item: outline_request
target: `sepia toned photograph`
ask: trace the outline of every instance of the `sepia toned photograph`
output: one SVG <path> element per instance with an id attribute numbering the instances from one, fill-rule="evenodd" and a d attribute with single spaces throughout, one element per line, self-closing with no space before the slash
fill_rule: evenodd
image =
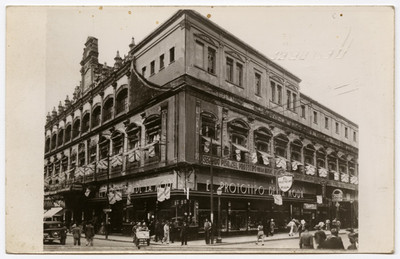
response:
<path id="1" fill-rule="evenodd" d="M 98 7 L 38 7 L 45 14 L 44 103 L 40 107 L 44 111 L 33 115 L 32 120 L 41 116 L 41 127 L 34 129 L 41 134 L 42 146 L 36 147 L 43 172 L 36 172 L 40 200 L 34 225 L 41 226 L 41 235 L 35 237 L 43 248 L 34 251 L 42 253 L 96 253 L 100 252 L 137 253 L 325 253 L 391 252 L 395 247 L 367 246 L 371 225 L 360 223 L 369 211 L 361 209 L 368 196 L 360 194 L 374 185 L 367 167 L 371 149 L 362 149 L 371 130 L 365 122 L 365 91 L 378 76 L 374 75 L 374 66 L 390 65 L 391 28 L 376 30 L 393 22 L 393 9 L 384 7 Z M 378 59 L 368 57 L 380 43 L 371 37 L 390 41 Z M 372 16 L 385 18 L 366 27 L 365 19 Z M 394 226 L 391 203 L 388 210 L 388 226 Z M 393 245 L 393 233 L 389 236 L 383 241 Z M 386 190 L 393 196 L 393 189 L 385 182 Z M 394 89 L 389 80 L 386 86 L 389 92 Z M 380 173 L 392 177 L 390 169 Z"/>

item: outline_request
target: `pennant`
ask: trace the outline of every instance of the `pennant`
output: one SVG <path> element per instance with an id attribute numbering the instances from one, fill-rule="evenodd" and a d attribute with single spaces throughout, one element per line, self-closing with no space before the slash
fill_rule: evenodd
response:
<path id="1" fill-rule="evenodd" d="M 251 154 L 251 159 L 252 163 L 256 164 L 258 161 L 258 159 L 257 152 L 255 152 Z"/>
<path id="2" fill-rule="evenodd" d="M 276 160 L 276 167 L 281 168 L 285 170 L 286 170 L 286 165 L 287 167 L 286 160 L 286 159 L 282 157 L 278 156 Z"/>
<path id="3" fill-rule="evenodd" d="M 318 169 L 318 173 L 320 177 L 327 177 L 328 173 L 328 172 L 324 167 L 323 169 L 322 167 Z"/>
<path id="4" fill-rule="evenodd" d="M 235 150 L 236 155 L 237 156 L 235 156 L 237 161 L 240 161 L 241 159 L 241 151 L 238 149 Z"/>
<path id="5" fill-rule="evenodd" d="M 135 148 L 131 150 L 124 154 L 127 155 L 127 158 L 130 163 L 131 161 L 131 163 L 136 161 L 135 156 L 136 148 Z"/>
<path id="6" fill-rule="evenodd" d="M 281 195 L 273 195 L 274 199 L 274 203 L 278 205 L 283 205 L 282 195 L 281 197 Z"/>
<path id="7" fill-rule="evenodd" d="M 88 187 L 85 192 L 85 196 L 88 197 L 89 196 L 91 191 L 90 190 Z"/>
<path id="8" fill-rule="evenodd" d="M 118 155 L 113 156 L 111 160 L 111 166 L 114 167 L 122 165 L 122 156 L 120 154 L 116 154 Z"/>
<path id="9" fill-rule="evenodd" d="M 204 151 L 205 153 L 209 153 L 210 149 L 210 142 L 206 141 L 204 144 Z"/>
<path id="10" fill-rule="evenodd" d="M 334 171 L 333 174 L 334 172 L 334 180 L 339 181 L 340 176 L 339 172 Z"/>
<path id="11" fill-rule="evenodd" d="M 170 199 L 171 187 L 167 186 L 166 188 L 165 186 L 165 198 L 166 200 Z"/>
<path id="12" fill-rule="evenodd" d="M 354 184 L 358 184 L 358 177 L 353 175 L 352 177 L 351 175 L 350 182 L 350 183 Z"/>
<path id="13" fill-rule="evenodd" d="M 316 198 L 317 204 L 322 204 L 323 203 L 323 199 L 322 195 L 317 195 Z"/>
<path id="14" fill-rule="evenodd" d="M 295 171 L 297 170 L 299 165 L 303 165 L 303 164 L 297 161 L 292 161 L 291 165 L 292 163 L 292 170 Z"/>
<path id="15" fill-rule="evenodd" d="M 309 175 L 315 175 L 316 169 L 313 165 L 307 164 L 305 168 L 306 170 L 306 174 Z"/>
<path id="16" fill-rule="evenodd" d="M 343 173 L 342 172 L 341 177 L 342 182 L 349 182 L 349 175 L 345 173 Z"/>
<path id="17" fill-rule="evenodd" d="M 90 174 L 94 172 L 95 170 L 95 162 L 90 163 L 87 167 L 87 173 Z"/>

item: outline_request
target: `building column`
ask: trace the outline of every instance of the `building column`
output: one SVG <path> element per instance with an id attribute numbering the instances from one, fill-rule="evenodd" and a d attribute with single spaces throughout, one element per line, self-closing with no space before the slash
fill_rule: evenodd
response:
<path id="1" fill-rule="evenodd" d="M 144 159 L 145 151 L 143 148 L 144 148 L 146 144 L 146 129 L 144 125 L 141 125 L 140 140 L 140 149 L 141 153 L 140 160 L 140 167 L 144 166 L 144 165 L 145 157 Z"/>
<path id="2" fill-rule="evenodd" d="M 103 91 L 99 93 L 100 97 L 101 97 L 100 104 L 100 118 L 99 118 L 100 120 L 99 125 L 103 125 L 103 105 L 104 97 L 104 93 Z"/>
<path id="3" fill-rule="evenodd" d="M 116 106 L 116 92 L 117 84 L 115 81 L 112 85 L 113 89 L 113 100 L 112 115 L 112 119 L 114 119 L 116 114 L 116 110 L 115 112 Z"/>
<path id="4" fill-rule="evenodd" d="M 90 106 L 89 119 L 89 131 L 93 130 L 92 129 L 92 116 L 93 118 L 92 114 L 93 110 L 92 111 L 93 103 L 93 99 L 90 99 L 89 102 Z"/>
<path id="5" fill-rule="evenodd" d="M 159 143 L 160 147 L 160 161 L 166 161 L 167 157 L 166 159 L 167 151 L 166 153 L 167 137 L 167 121 L 168 109 L 168 105 L 165 105 L 161 107 L 161 134 Z"/>
<path id="6" fill-rule="evenodd" d="M 337 156 L 336 161 L 336 171 L 338 172 L 339 176 L 339 180 L 338 180 L 339 182 L 341 178 L 341 174 L 339 166 L 339 159 Z"/>
<path id="7" fill-rule="evenodd" d="M 127 160 L 127 155 L 125 155 L 128 150 L 128 136 L 126 132 L 126 126 L 123 135 L 123 147 L 122 164 L 122 171 L 125 172 L 126 172 L 127 164 L 128 158 Z"/>
<path id="8" fill-rule="evenodd" d="M 305 173 L 304 167 L 305 169 L 305 159 L 304 152 L 305 146 L 302 146 L 301 149 L 301 161 L 300 161 L 302 164 L 302 168 L 301 173 L 305 174 L 303 173 Z"/>
<path id="9" fill-rule="evenodd" d="M 315 167 L 317 166 L 317 150 L 314 150 L 313 158 L 313 162 Z"/>

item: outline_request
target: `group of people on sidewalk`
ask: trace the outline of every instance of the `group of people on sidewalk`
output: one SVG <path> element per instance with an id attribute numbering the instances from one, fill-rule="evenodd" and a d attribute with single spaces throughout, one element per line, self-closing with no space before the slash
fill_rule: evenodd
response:
<path id="1" fill-rule="evenodd" d="M 66 244 L 67 232 L 73 233 L 72 234 L 72 235 L 74 242 L 74 246 L 78 245 L 79 246 L 81 245 L 81 241 L 82 233 L 86 234 L 85 235 L 86 241 L 86 246 L 93 246 L 93 239 L 95 235 L 94 227 L 90 220 L 87 224 L 83 223 L 79 225 L 75 223 L 71 226 L 71 228 L 69 231 L 65 224 L 63 224 L 60 235 L 61 239 L 60 241 L 61 245 L 65 245 Z"/>

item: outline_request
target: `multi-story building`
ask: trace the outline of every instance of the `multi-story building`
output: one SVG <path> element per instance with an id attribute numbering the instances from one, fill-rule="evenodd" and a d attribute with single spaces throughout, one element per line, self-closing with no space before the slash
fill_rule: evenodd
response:
<path id="1" fill-rule="evenodd" d="M 60 200 L 65 208 L 63 217 L 67 223 L 94 220 L 97 228 L 109 218 L 109 232 L 122 232 L 131 229 L 130 221 L 186 217 L 192 227 L 201 227 L 206 218 L 210 218 L 213 207 L 213 221 L 219 220 L 222 233 L 235 233 L 254 230 L 258 222 L 273 217 L 280 228 L 292 218 L 305 219 L 313 223 L 337 216 L 345 227 L 356 223 L 358 215 L 358 126 L 352 122 L 299 91 L 300 79 L 208 19 L 191 10 L 180 10 L 138 44 L 132 40 L 129 53 L 123 58 L 117 53 L 113 67 L 98 62 L 98 40 L 92 36 L 87 39 L 81 63 L 82 82 L 75 89 L 72 100 L 67 99 L 47 116 L 44 163 L 45 199 Z M 213 205 L 210 199 L 212 189 L 213 193 Z"/>

